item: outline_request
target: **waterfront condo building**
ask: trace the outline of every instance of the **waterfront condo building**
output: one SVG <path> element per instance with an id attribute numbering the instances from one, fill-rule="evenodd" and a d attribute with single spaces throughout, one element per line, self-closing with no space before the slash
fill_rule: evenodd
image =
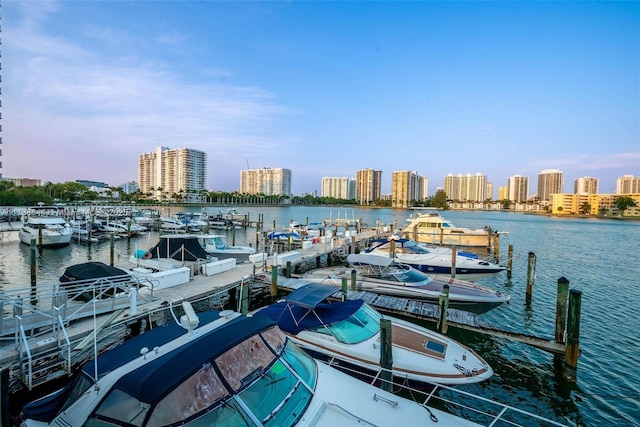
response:
<path id="1" fill-rule="evenodd" d="M 392 174 L 392 190 L 391 197 L 392 207 L 403 208 L 408 208 L 413 206 L 415 202 L 421 202 L 427 199 L 428 183 L 428 178 L 420 176 L 414 171 L 394 171 Z"/>
<path id="2" fill-rule="evenodd" d="M 356 200 L 359 205 L 368 205 L 376 200 L 380 199 L 381 193 L 381 183 L 382 171 L 369 168 L 356 171 Z"/>
<path id="3" fill-rule="evenodd" d="M 563 172 L 556 169 L 548 169 L 540 172 L 538 176 L 538 181 L 537 198 L 541 201 L 550 201 L 550 194 L 559 194 L 563 193 L 564 182 L 563 181 Z"/>
<path id="4" fill-rule="evenodd" d="M 250 194 L 270 196 L 291 196 L 291 178 L 292 174 L 290 169 L 280 168 L 265 168 L 241 170 L 240 183 L 240 192 L 244 194 Z"/>
<path id="5" fill-rule="evenodd" d="M 508 178 L 508 194 L 507 198 L 512 202 L 520 203 L 521 202 L 525 202 L 528 200 L 529 190 L 529 178 L 519 175 L 515 175 Z"/>
<path id="6" fill-rule="evenodd" d="M 456 176 L 449 174 L 444 178 L 444 190 L 449 200 L 477 202 L 482 202 L 486 200 L 488 192 L 487 189 L 487 177 L 480 173 L 474 175 L 468 174 L 464 175 L 460 174 Z"/>
<path id="7" fill-rule="evenodd" d="M 594 194 L 598 194 L 598 178 L 588 177 L 584 177 L 575 179 L 574 184 L 574 194 L 583 195 Z"/>
<path id="8" fill-rule="evenodd" d="M 323 197 L 348 200 L 355 199 L 355 179 L 343 177 L 323 177 L 321 187 L 321 196 Z"/>
<path id="9" fill-rule="evenodd" d="M 625 195 L 632 194 L 640 194 L 640 178 L 632 175 L 626 175 L 617 178 L 616 183 L 616 194 L 620 195 L 625 194 Z"/>
<path id="10" fill-rule="evenodd" d="M 206 153 L 202 151 L 185 148 L 171 149 L 167 147 L 157 147 L 156 151 L 139 155 L 139 165 L 138 169 L 140 190 L 142 194 L 150 194 L 157 200 L 197 201 L 202 199 L 205 189 L 205 181 L 207 164 Z"/>

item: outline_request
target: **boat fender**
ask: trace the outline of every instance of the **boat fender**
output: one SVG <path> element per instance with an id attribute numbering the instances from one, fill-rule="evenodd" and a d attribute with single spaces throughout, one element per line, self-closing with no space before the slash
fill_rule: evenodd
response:
<path id="1" fill-rule="evenodd" d="M 143 259 L 151 259 L 152 257 L 152 253 L 149 251 L 148 251 L 143 255 Z"/>

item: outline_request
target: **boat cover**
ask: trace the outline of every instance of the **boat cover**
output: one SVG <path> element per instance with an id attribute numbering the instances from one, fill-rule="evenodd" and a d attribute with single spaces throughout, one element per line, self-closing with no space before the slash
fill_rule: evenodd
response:
<path id="1" fill-rule="evenodd" d="M 74 265 L 67 268 L 59 280 L 64 283 L 105 277 L 126 276 L 130 276 L 125 270 L 99 262 L 88 262 L 85 263 Z"/>
<path id="2" fill-rule="evenodd" d="M 122 376 L 115 386 L 143 402 L 155 404 L 178 385 L 208 362 L 244 340 L 275 325 L 268 317 L 246 317 L 242 316 L 232 320 L 221 328 L 208 332 L 179 348 L 141 367 Z M 100 378 L 140 356 L 140 351 L 144 346 L 151 351 L 154 347 L 163 345 L 188 332 L 173 321 L 139 335 L 98 356 L 97 365 Z M 55 394 L 25 405 L 22 410 L 27 418 L 45 422 L 49 422 L 55 417 L 66 400 L 77 378 Z M 221 312 L 213 310 L 197 314 L 200 320 L 200 327 L 219 318 Z M 95 378 L 95 364 L 92 359 L 83 366 L 81 373 L 89 378 Z"/>
<path id="3" fill-rule="evenodd" d="M 196 261 L 199 259 L 208 259 L 209 255 L 199 242 L 196 236 L 183 237 L 167 236 L 162 236 L 158 244 L 149 250 L 151 254 L 152 259 L 163 258 L 172 258 L 179 261 Z"/>
<path id="4" fill-rule="evenodd" d="M 259 311 L 256 315 L 264 315 L 277 322 L 281 330 L 295 335 L 301 331 L 316 328 L 323 325 L 329 325 L 346 319 L 358 310 L 364 303 L 362 299 L 330 303 L 324 301 L 339 290 L 332 286 L 314 283 L 310 283 L 292 292 L 285 301 L 270 305 Z"/>

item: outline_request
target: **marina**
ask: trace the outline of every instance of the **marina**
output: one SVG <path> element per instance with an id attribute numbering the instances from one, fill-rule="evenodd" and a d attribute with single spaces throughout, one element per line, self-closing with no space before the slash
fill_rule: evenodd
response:
<path id="1" fill-rule="evenodd" d="M 465 332 L 461 332 L 466 328 L 461 324 L 474 322 L 460 322 L 460 325 L 456 325 L 456 318 L 449 317 L 450 334 L 454 334 L 458 340 L 470 346 L 482 356 L 487 358 L 488 363 L 495 368 L 497 377 L 487 382 L 468 386 L 464 386 L 463 390 L 471 389 L 478 394 L 489 397 L 491 395 L 500 396 L 504 394 L 499 391 L 502 386 L 515 387 L 509 384 L 509 376 L 503 374 L 511 365 L 509 359 L 517 360 L 521 359 L 523 354 L 527 354 L 530 361 L 522 365 L 521 369 L 525 376 L 532 369 L 543 377 L 556 375 L 557 371 L 554 366 L 546 366 L 549 360 L 553 361 L 555 366 L 555 357 L 539 353 L 531 346 L 523 346 L 517 342 L 526 342 L 523 337 L 530 336 L 531 340 L 540 339 L 544 341 L 554 342 L 554 314 L 548 315 L 542 323 L 534 321 L 535 307 L 554 307 L 549 311 L 554 312 L 557 303 L 556 286 L 557 278 L 563 276 L 572 277 L 572 272 L 563 270 L 552 276 L 543 268 L 549 260 L 542 251 L 538 251 L 539 259 L 535 284 L 532 288 L 532 302 L 526 304 L 527 287 L 525 273 L 527 266 L 526 256 L 516 256 L 514 260 L 515 267 L 513 277 L 510 284 L 505 282 L 501 285 L 494 283 L 504 291 L 515 295 L 519 303 L 517 307 L 514 307 L 514 299 L 506 307 L 493 310 L 476 318 L 479 324 L 484 327 L 496 326 L 496 334 L 488 335 L 492 338 L 484 338 L 476 332 L 469 336 Z M 221 300 L 229 296 L 228 289 L 239 286 L 243 281 L 248 283 L 247 277 L 254 275 L 254 266 L 250 264 L 236 266 L 234 269 L 210 276 L 199 275 L 190 283 L 189 293 L 195 293 L 186 297 L 191 300 L 207 299 L 213 295 L 211 287 L 212 283 L 216 284 L 220 294 Z M 582 331 L 580 339 L 580 349 L 582 353 L 577 371 L 577 380 L 575 384 L 582 388 L 584 383 L 584 377 L 589 378 L 589 373 L 592 368 L 592 364 L 585 364 L 585 350 L 589 354 L 588 348 L 585 343 L 585 328 L 584 324 L 588 311 L 583 307 L 582 313 L 583 321 Z M 337 258 L 345 254 L 341 252 L 334 252 L 330 245 L 317 243 L 310 248 L 304 249 L 300 248 L 295 250 L 302 254 L 303 261 L 312 265 L 316 263 L 319 256 L 323 256 L 327 253 L 332 253 Z M 549 418 L 561 420 L 561 424 L 591 425 L 591 417 L 587 423 L 581 418 L 586 415 L 577 409 L 572 411 L 573 416 L 562 415 L 558 418 L 556 412 L 547 410 L 543 413 Z M 129 242 L 121 241 L 117 242 L 120 248 L 128 247 L 131 252 L 141 247 L 146 248 L 151 247 L 155 242 L 150 236 L 138 236 Z M 521 325 L 516 325 L 511 321 L 505 321 L 513 310 L 519 311 L 523 306 L 525 313 L 529 310 L 533 313 L 523 319 L 529 322 Z M 309 211 L 300 213 L 293 209 L 283 210 L 279 214 L 279 219 L 273 220 L 282 223 L 287 223 L 288 216 L 296 218 L 304 218 Z M 243 233 L 236 230 L 238 240 L 242 239 L 239 243 L 256 245 L 256 230 L 250 230 Z M 394 222 L 394 216 L 404 214 L 404 211 L 389 211 L 392 215 L 383 218 L 371 217 L 364 222 L 375 224 L 379 221 L 385 224 Z M 158 291 L 153 297 L 158 299 L 148 307 L 152 307 L 156 303 L 159 310 L 163 307 L 162 301 L 167 301 L 171 299 Z M 267 287 L 272 282 L 269 271 L 262 271 L 258 268 L 256 272 Z M 4 258 L 6 248 L 11 247 L 26 256 L 28 252 L 24 246 L 17 247 L 13 244 L 3 243 L 2 252 Z M 499 229 L 510 229 L 509 237 L 514 235 L 512 227 L 517 221 L 505 221 L 503 217 L 499 219 L 504 227 Z M 109 258 L 108 249 L 103 246 L 99 250 L 102 255 L 103 260 Z M 373 299 L 379 297 L 355 293 L 352 297 Z M 358 211 L 359 215 L 369 214 L 380 215 L 382 211 Z M 28 283 L 27 267 L 22 273 L 22 281 Z M 279 286 L 285 286 L 286 281 L 284 277 L 278 277 Z M 526 405 L 538 405 L 535 400 L 525 399 Z M 126 257 L 118 251 L 116 257 L 120 262 Z M 322 212 L 312 218 L 328 217 L 326 212 Z M 520 393 L 527 394 L 527 387 L 520 385 Z M 54 250 L 45 250 L 43 257 L 47 257 Z M 509 335 L 520 336 L 520 341 L 508 337 Z M 574 279 L 571 282 L 573 286 L 581 281 Z M 518 214 L 524 220 L 534 219 Z M 349 247 L 340 246 L 343 251 L 348 251 Z M 282 264 L 283 270 L 288 265 L 285 260 Z M 583 292 L 586 299 L 591 298 L 587 292 Z M 557 355 L 562 353 L 562 348 L 558 347 Z M 208 291 L 197 291 L 200 286 Z M 145 308 L 145 311 L 154 312 L 152 308 Z M 489 221 L 485 215 L 481 221 Z M 65 251 L 64 247 L 54 251 Z M 520 241 L 514 243 L 517 249 Z M 140 294 L 138 298 L 144 298 L 144 294 Z M 269 218 L 267 217 L 265 223 L 270 223 Z M 450 213 L 460 215 L 459 211 Z M 538 409 L 531 412 L 541 413 Z M 530 248 L 523 248 L 520 250 L 525 251 Z M 150 240 L 150 244 L 146 244 L 146 240 Z M 558 380 L 563 384 L 567 384 L 562 380 Z M 631 233 L 637 229 L 631 228 Z M 592 414 L 587 409 L 586 414 Z M 85 252 L 89 249 L 85 245 Z M 505 280 L 504 273 L 501 280 Z M 73 247 L 67 250 L 74 251 Z M 465 338 L 460 340 L 459 335 Z M 515 378 L 523 373 L 513 376 Z M 458 218 L 455 222 L 461 222 Z M 495 221 L 491 221 L 492 227 Z M 523 242 L 529 242 L 525 238 Z M 106 243 L 100 243 L 97 247 Z M 39 279 L 38 283 L 44 283 Z M 488 347 L 489 343 L 495 343 Z M 48 258 L 47 264 L 51 262 Z M 539 327 L 544 324 L 548 326 Z M 539 369 L 534 367 L 540 365 Z M 566 387 L 572 388 L 570 384 Z M 228 240 L 232 237 L 228 235 Z M 503 242 L 503 244 L 512 242 Z M 2 279 L 6 280 L 7 276 Z M 486 284 L 483 280 L 481 283 Z M 262 213 L 266 217 L 266 213 Z"/>

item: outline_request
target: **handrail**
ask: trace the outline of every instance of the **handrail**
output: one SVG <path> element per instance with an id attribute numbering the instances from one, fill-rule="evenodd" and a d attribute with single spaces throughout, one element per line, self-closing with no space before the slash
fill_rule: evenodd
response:
<path id="1" fill-rule="evenodd" d="M 59 326 L 64 336 L 66 346 L 67 350 L 66 365 L 67 374 L 71 374 L 72 365 L 71 362 L 71 343 L 65 327 L 64 328 L 64 323 L 62 318 L 59 314 L 57 317 Z M 60 348 L 60 340 L 58 337 L 58 348 Z M 54 307 L 54 309 L 59 311 L 59 307 Z"/>
<path id="2" fill-rule="evenodd" d="M 28 364 L 27 369 L 26 377 L 28 381 L 28 386 L 30 390 L 32 387 L 33 370 L 33 366 L 32 355 L 29 347 L 28 342 L 24 328 L 22 324 L 22 316 L 14 316 L 18 319 L 19 325 L 20 335 L 24 349 L 27 355 Z M 22 355 L 22 350 L 20 350 L 20 355 Z"/>

